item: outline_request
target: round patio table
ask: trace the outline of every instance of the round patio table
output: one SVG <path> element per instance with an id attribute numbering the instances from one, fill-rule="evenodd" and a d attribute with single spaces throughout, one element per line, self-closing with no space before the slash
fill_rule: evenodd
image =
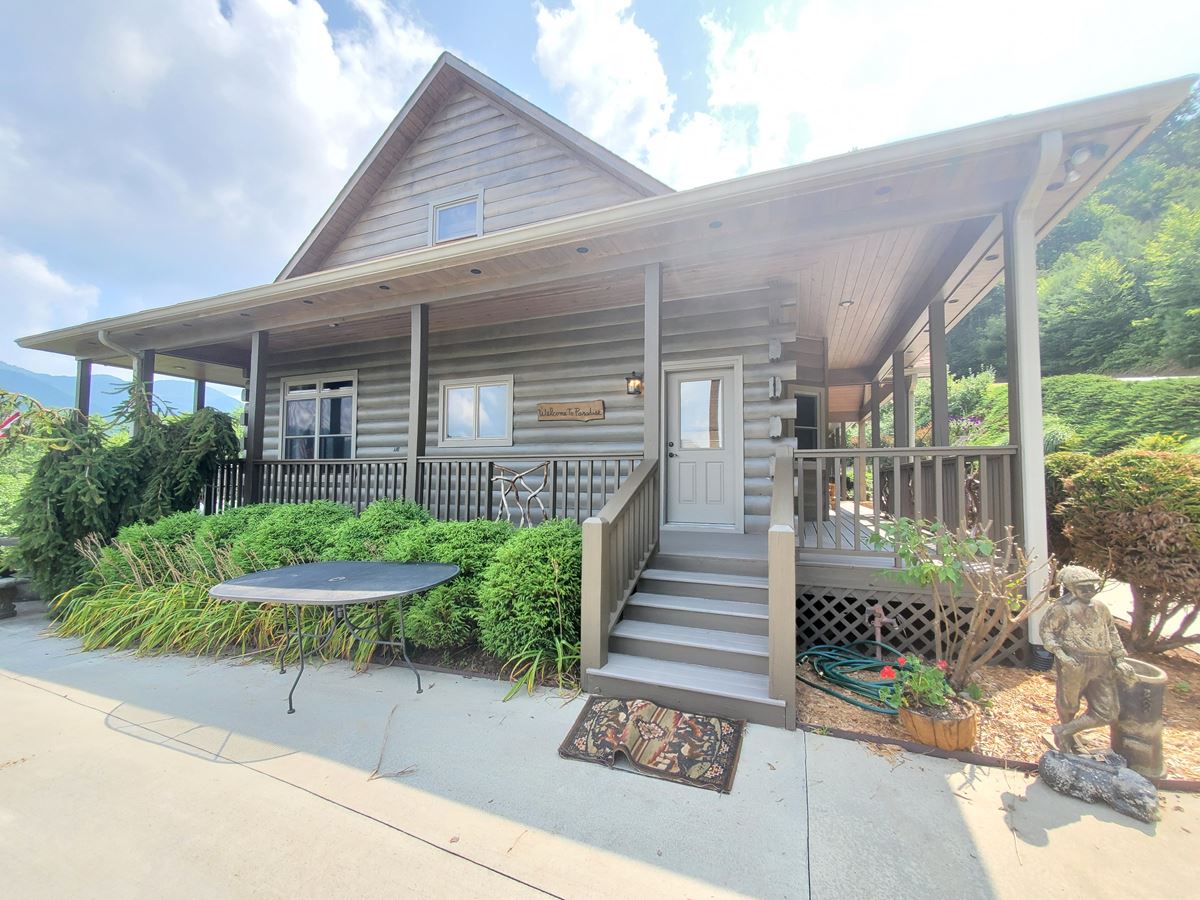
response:
<path id="1" fill-rule="evenodd" d="M 294 713 L 293 695 L 305 667 L 304 637 L 317 640 L 315 651 L 320 652 L 328 642 L 339 624 L 343 624 L 356 641 L 400 650 L 404 660 L 416 677 L 418 694 L 422 692 L 419 673 L 408 657 L 403 629 L 403 598 L 421 593 L 446 582 L 459 574 L 459 567 L 452 564 L 333 561 L 294 565 L 240 576 L 212 587 L 209 593 L 215 599 L 233 602 L 250 602 L 281 605 L 284 609 L 286 639 L 280 658 L 280 674 L 286 671 L 283 661 L 293 640 L 299 649 L 299 669 L 288 695 L 288 714 Z M 397 599 L 399 618 L 399 641 L 387 641 L 369 637 L 349 619 L 348 609 L 354 606 L 371 607 L 378 636 L 381 627 L 385 601 Z M 302 611 L 313 607 L 333 613 L 328 629 L 323 633 L 304 632 L 302 626 Z"/>

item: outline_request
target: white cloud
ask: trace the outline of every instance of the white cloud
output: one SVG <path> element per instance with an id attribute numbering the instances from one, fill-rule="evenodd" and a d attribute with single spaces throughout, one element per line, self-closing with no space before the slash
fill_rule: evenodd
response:
<path id="1" fill-rule="evenodd" d="M 550 10 L 538 3 L 536 61 L 550 84 L 565 93 L 570 120 L 588 134 L 677 187 L 685 187 L 958 126 L 1176 76 L 1200 68 L 1194 36 L 1200 31 L 1200 6 L 1168 0 L 1145 0 L 1133 7 L 1123 0 L 1097 0 L 1085 5 L 1047 0 L 1014 0 L 1002 8 L 951 0 L 925 0 L 885 4 L 872 0 L 815 0 L 767 5 L 758 23 L 730 22 L 709 14 L 698 20 L 708 39 L 706 70 L 709 91 L 706 108 L 671 119 L 676 103 L 652 37 L 636 22 L 629 0 L 574 0 L 569 8 Z"/>
<path id="2" fill-rule="evenodd" d="M 402 12 L 380 0 L 350 0 L 360 19 L 352 29 L 334 30 L 317 0 L 230 0 L 225 15 L 219 2 L 164 3 L 159 0 L 127 0 L 121 3 L 77 3 L 66 17 L 45 4 L 19 4 L 6 12 L 0 48 L 11 83 L 0 72 L 0 237 L 44 255 L 61 273 L 83 273 L 104 288 L 106 314 L 183 299 L 274 277 L 440 52 L 440 43 Z"/>
<path id="3" fill-rule="evenodd" d="M 99 290 L 93 285 L 72 283 L 52 270 L 45 259 L 30 253 L 0 245 L 0 311 L 7 333 L 5 360 L 39 371 L 51 371 L 55 374 L 74 374 L 74 362 L 68 358 L 20 348 L 11 342 L 18 336 L 40 332 L 71 324 L 94 314 L 99 302 Z"/>

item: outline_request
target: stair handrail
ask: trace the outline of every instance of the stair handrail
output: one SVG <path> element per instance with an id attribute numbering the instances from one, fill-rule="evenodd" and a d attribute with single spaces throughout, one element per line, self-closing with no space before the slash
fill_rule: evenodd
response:
<path id="1" fill-rule="evenodd" d="M 584 689 L 588 689 L 588 670 L 603 667 L 606 661 L 609 635 L 640 576 L 658 545 L 659 535 L 659 460 L 648 457 L 640 463 L 597 515 L 588 518 L 582 524 L 581 649 L 581 679 Z"/>
<path id="2" fill-rule="evenodd" d="M 797 602 L 794 461 L 792 448 L 780 448 L 777 452 L 774 469 L 768 540 L 768 695 L 785 703 L 785 728 L 794 729 L 796 716 L 795 702 L 796 688 L 796 618 Z"/>

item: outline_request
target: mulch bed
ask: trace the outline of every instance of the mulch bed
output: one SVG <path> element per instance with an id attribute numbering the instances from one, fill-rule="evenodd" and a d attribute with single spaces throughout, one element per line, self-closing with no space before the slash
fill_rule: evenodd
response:
<path id="1" fill-rule="evenodd" d="M 1053 673 L 991 665 L 982 670 L 979 681 L 988 701 L 980 714 L 978 736 L 973 753 L 1002 760 L 1036 763 L 1047 747 L 1042 737 L 1056 721 Z M 1169 681 L 1164 704 L 1164 754 L 1166 762 L 1166 780 L 1200 781 L 1200 655 L 1188 649 L 1176 649 L 1160 656 L 1141 657 L 1167 671 Z M 912 741 L 895 717 L 859 709 L 797 681 L 797 723 L 808 730 L 851 733 L 893 741 Z M 1098 747 L 1107 746 L 1107 731 L 1099 730 L 1082 735 L 1083 740 Z M 819 681 L 810 668 L 805 677 Z"/>

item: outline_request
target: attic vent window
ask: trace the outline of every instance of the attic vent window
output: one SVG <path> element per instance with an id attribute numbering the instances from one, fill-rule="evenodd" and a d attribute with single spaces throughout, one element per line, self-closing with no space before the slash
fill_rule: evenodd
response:
<path id="1" fill-rule="evenodd" d="M 479 195 L 473 195 L 469 197 L 451 200 L 433 205 L 431 212 L 432 219 L 431 228 L 434 243 L 442 243 L 480 235 L 482 228 L 482 205 Z"/>

